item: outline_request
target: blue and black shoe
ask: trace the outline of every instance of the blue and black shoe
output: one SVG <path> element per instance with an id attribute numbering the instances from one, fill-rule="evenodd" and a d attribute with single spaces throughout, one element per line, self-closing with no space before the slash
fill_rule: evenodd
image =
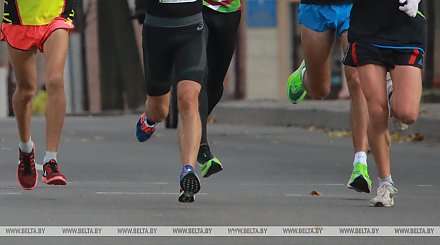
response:
<path id="1" fill-rule="evenodd" d="M 146 121 L 146 117 L 145 113 L 141 115 L 141 116 L 137 123 L 136 128 L 136 136 L 139 142 L 144 142 L 148 140 L 152 135 L 154 133 L 157 126 L 157 123 L 156 123 L 152 126 L 148 125 Z"/>
<path id="2" fill-rule="evenodd" d="M 199 192 L 201 188 L 199 179 L 195 173 L 193 167 L 189 165 L 185 165 L 182 170 L 182 172 L 180 176 L 180 189 L 179 202 L 186 203 L 191 203 L 195 201 L 194 195 L 198 193 Z"/>

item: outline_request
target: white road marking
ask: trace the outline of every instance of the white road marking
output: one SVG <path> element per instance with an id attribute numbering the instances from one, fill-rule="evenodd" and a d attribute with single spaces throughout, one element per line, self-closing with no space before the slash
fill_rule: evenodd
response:
<path id="1" fill-rule="evenodd" d="M 299 194 L 295 193 L 293 194 L 287 194 L 284 196 L 289 197 L 313 197 L 311 198 L 318 197 L 329 197 L 346 198 L 360 198 L 359 196 L 349 195 L 332 195 L 322 194 L 318 196 L 307 194 Z"/>
<path id="2" fill-rule="evenodd" d="M 167 185 L 170 183 L 166 182 L 139 182 L 121 181 L 76 181 L 72 182 L 68 182 L 75 185 L 81 185 L 100 184 L 111 185 L 128 184 L 145 185 Z"/>
<path id="3" fill-rule="evenodd" d="M 347 184 L 337 183 L 325 183 L 311 184 L 307 184 L 295 183 L 297 184 L 289 183 L 243 183 L 240 185 L 245 186 L 344 186 Z"/>
<path id="4" fill-rule="evenodd" d="M 435 187 L 435 185 L 416 185 L 419 187 Z"/>
<path id="5" fill-rule="evenodd" d="M 176 192 L 174 193 L 158 192 L 160 193 L 150 192 L 96 192 L 97 195 L 176 195 L 180 194 Z M 206 195 L 209 193 L 198 193 L 195 195 Z"/>
<path id="6" fill-rule="evenodd" d="M 0 195 L 21 195 L 21 193 L 11 192 L 9 193 L 0 193 Z"/>

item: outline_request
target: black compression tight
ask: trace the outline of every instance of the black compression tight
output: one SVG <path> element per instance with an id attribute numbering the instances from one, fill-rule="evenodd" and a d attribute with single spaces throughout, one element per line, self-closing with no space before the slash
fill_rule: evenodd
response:
<path id="1" fill-rule="evenodd" d="M 204 7 L 203 12 L 204 20 L 208 28 L 208 32 L 207 37 L 208 41 L 207 46 L 207 59 L 208 73 L 204 88 L 201 90 L 199 99 L 200 109 L 199 107 L 202 124 L 202 133 L 201 144 L 207 144 L 207 120 L 208 116 L 221 99 L 223 92 L 223 82 L 227 72 L 236 46 L 237 32 L 241 16 L 241 11 L 230 13 L 221 13 L 213 10 L 207 7 Z"/>

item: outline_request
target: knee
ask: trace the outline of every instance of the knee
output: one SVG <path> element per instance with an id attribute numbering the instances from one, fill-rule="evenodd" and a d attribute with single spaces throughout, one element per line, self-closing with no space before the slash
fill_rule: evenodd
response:
<path id="1" fill-rule="evenodd" d="M 183 91 L 179 91 L 178 89 L 178 108 L 182 115 L 193 112 L 196 113 L 198 112 L 198 108 L 199 104 L 198 99 L 199 94 L 198 91 L 189 91 L 191 90 Z"/>
<path id="2" fill-rule="evenodd" d="M 30 101 L 34 98 L 36 91 L 36 87 L 33 85 L 28 85 L 18 84 L 16 88 L 15 96 L 14 96 L 15 98 L 25 102 L 29 102 Z"/>
<path id="3" fill-rule="evenodd" d="M 400 108 L 402 109 L 397 109 L 392 111 L 392 113 L 393 117 L 394 117 L 406 124 L 412 124 L 416 122 L 418 115 L 418 110 L 413 108 Z"/>
<path id="4" fill-rule="evenodd" d="M 64 79 L 63 74 L 54 73 L 49 75 L 45 83 L 46 88 L 49 94 L 53 92 L 65 91 L 64 90 Z"/>
<path id="5" fill-rule="evenodd" d="M 368 105 L 368 109 L 371 123 L 374 124 L 379 124 L 387 121 L 388 119 L 388 109 L 387 105 L 382 105 L 378 103 L 373 105 L 371 104 Z"/>
<path id="6" fill-rule="evenodd" d="M 347 84 L 349 91 L 361 91 L 361 86 L 359 76 L 358 77 L 357 73 L 349 73 L 351 74 L 346 74 Z"/>

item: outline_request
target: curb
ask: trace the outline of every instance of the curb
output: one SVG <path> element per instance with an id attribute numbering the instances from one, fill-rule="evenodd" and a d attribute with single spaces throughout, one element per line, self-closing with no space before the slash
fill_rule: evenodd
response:
<path id="1" fill-rule="evenodd" d="M 307 127 L 311 126 L 333 130 L 345 130 L 350 129 L 349 116 L 350 101 L 346 100 L 322 101 L 305 101 L 299 105 L 293 105 L 284 101 L 278 101 L 260 100 L 252 101 L 246 100 L 244 101 L 230 101 L 219 104 L 213 112 L 212 117 L 217 123 L 224 124 L 250 125 L 263 126 L 277 126 L 288 127 L 292 126 L 299 127 Z M 427 139 L 440 140 L 440 104 L 422 104 L 420 110 L 420 115 L 417 122 L 409 127 L 409 128 L 404 134 L 420 133 Z"/>

